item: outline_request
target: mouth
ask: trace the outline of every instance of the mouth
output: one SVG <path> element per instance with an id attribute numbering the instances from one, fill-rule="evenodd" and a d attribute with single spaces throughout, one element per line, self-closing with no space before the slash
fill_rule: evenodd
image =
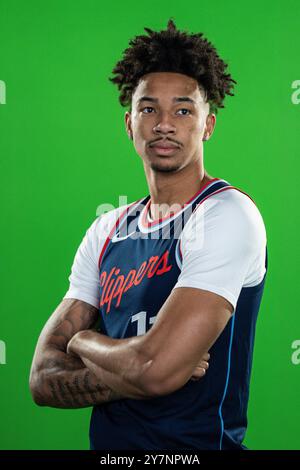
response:
<path id="1" fill-rule="evenodd" d="M 168 147 L 170 148 L 163 147 L 153 146 L 153 149 L 156 154 L 161 155 L 171 155 L 175 153 L 176 153 L 177 149 L 178 150 L 180 149 L 177 147 Z"/>
<path id="2" fill-rule="evenodd" d="M 155 153 L 159 155 L 171 155 L 175 153 L 175 152 L 179 150 L 179 146 L 176 145 L 168 142 L 160 142 L 150 145 L 150 149 L 151 147 Z"/>

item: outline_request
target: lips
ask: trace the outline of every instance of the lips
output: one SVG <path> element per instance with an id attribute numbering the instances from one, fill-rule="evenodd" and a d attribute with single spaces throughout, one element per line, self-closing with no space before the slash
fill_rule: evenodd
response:
<path id="1" fill-rule="evenodd" d="M 179 146 L 174 143 L 166 141 L 160 141 L 150 145 L 153 147 L 161 149 L 170 149 L 179 148 Z"/>
<path id="2" fill-rule="evenodd" d="M 175 146 L 169 147 L 171 146 L 165 147 L 164 145 L 164 147 L 156 145 L 157 146 L 153 146 L 152 150 L 156 155 L 161 156 L 170 156 L 176 153 L 179 149 L 179 147 Z"/>
<path id="3" fill-rule="evenodd" d="M 151 148 L 153 148 L 154 153 L 159 156 L 170 156 L 174 154 L 179 148 L 180 147 L 176 144 L 172 142 L 164 140 L 162 140 L 150 145 Z"/>

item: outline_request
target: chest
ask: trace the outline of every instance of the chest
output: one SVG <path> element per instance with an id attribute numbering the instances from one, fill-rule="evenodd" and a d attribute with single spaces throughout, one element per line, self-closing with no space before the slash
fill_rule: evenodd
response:
<path id="1" fill-rule="evenodd" d="M 141 235 L 134 238 L 128 237 L 114 242 L 110 241 L 102 261 L 99 274 L 100 278 L 100 304 L 99 308 L 102 321 L 102 327 L 110 337 L 120 338 L 144 334 L 154 323 L 156 315 L 167 298 L 177 281 L 180 271 L 179 262 L 180 240 L 173 238 L 168 239 L 144 237 Z"/>

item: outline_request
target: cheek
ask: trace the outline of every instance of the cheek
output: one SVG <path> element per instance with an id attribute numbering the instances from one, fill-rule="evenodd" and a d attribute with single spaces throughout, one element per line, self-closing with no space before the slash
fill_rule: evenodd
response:
<path id="1" fill-rule="evenodd" d="M 144 127 L 143 126 L 139 126 L 135 128 L 134 139 L 134 146 L 136 150 L 140 155 L 144 153 L 146 149 L 146 144 L 149 139 L 149 135 L 147 138 L 147 134 Z"/>
<path id="2" fill-rule="evenodd" d="M 201 129 L 199 125 L 195 123 L 188 126 L 187 127 L 185 131 L 185 133 L 189 142 L 191 143 L 198 140 L 201 134 Z"/>
<path id="3" fill-rule="evenodd" d="M 137 135 L 144 136 L 147 132 L 148 125 L 147 127 L 145 124 L 145 122 L 140 121 L 136 127 L 136 133 Z"/>
<path id="4" fill-rule="evenodd" d="M 140 120 L 136 122 L 134 128 L 135 141 L 137 144 L 137 142 L 141 143 L 144 140 L 149 140 L 149 135 L 151 132 L 151 128 L 149 127 L 149 123 L 146 123 Z"/>
<path id="5" fill-rule="evenodd" d="M 185 142 L 186 140 L 186 146 L 193 152 L 199 151 L 198 150 L 201 145 L 202 141 L 201 132 L 201 128 L 198 123 L 196 125 L 196 123 L 187 127 L 186 132 L 186 137 Z"/>

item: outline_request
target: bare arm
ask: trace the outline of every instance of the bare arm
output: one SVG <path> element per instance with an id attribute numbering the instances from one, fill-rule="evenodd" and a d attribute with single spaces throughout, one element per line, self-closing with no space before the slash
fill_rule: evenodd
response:
<path id="1" fill-rule="evenodd" d="M 116 343 L 120 341 L 131 342 L 138 341 L 133 338 L 122 340 L 116 340 L 100 334 L 92 329 L 95 325 L 99 315 L 98 309 L 83 301 L 72 299 L 64 299 L 59 305 L 47 322 L 40 335 L 33 359 L 30 374 L 30 390 L 35 403 L 41 406 L 48 406 L 60 408 L 82 408 L 118 400 L 123 398 L 150 399 L 152 395 L 144 392 L 133 382 L 120 392 L 119 385 L 122 381 L 125 369 L 112 380 L 113 374 L 103 368 L 96 366 L 87 357 L 83 360 L 77 356 L 67 353 L 67 346 L 70 340 L 83 330 L 87 333 L 101 337 L 108 344 Z M 193 378 L 198 379 L 203 377 L 208 366 L 205 356 L 199 363 L 194 371 Z M 121 365 L 116 361 L 116 369 Z M 110 356 L 113 361 L 116 357 Z M 137 371 L 132 368 L 132 373 Z"/>
<path id="2" fill-rule="evenodd" d="M 67 345 L 70 339 L 79 331 L 92 329 L 99 316 L 99 311 L 91 305 L 85 302 L 73 299 L 64 299 L 59 305 L 47 322 L 40 335 L 33 359 L 30 374 L 30 388 L 34 401 L 41 406 L 48 406 L 60 408 L 81 408 L 117 400 L 125 397 L 116 392 L 96 377 L 94 373 L 87 368 L 81 359 L 67 353 Z"/>
<path id="3" fill-rule="evenodd" d="M 193 375 L 195 368 L 223 331 L 233 312 L 233 306 L 224 298 L 214 293 L 200 289 L 180 287 L 173 290 L 159 312 L 156 321 L 150 330 L 144 335 L 132 338 L 122 339 L 112 339 L 93 331 L 81 331 L 72 338 L 68 345 L 68 351 L 78 356 L 90 369 L 96 375 L 108 385 L 120 393 L 126 393 L 134 384 L 138 390 L 146 394 L 154 396 L 167 395 L 182 387 Z"/>

